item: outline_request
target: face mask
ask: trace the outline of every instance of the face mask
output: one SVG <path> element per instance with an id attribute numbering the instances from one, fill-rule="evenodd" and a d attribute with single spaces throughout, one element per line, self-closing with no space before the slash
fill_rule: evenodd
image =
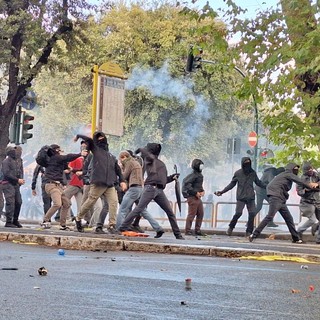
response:
<path id="1" fill-rule="evenodd" d="M 293 174 L 298 175 L 299 169 L 293 169 Z"/>
<path id="2" fill-rule="evenodd" d="M 313 170 L 308 170 L 307 173 L 308 176 L 312 176 L 313 174 Z"/>
<path id="3" fill-rule="evenodd" d="M 199 165 L 199 170 L 202 171 L 204 167 L 204 165 L 202 164 Z"/>

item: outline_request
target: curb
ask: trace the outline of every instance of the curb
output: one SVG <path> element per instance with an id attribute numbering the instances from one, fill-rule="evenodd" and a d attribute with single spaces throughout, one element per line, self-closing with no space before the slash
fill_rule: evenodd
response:
<path id="1" fill-rule="evenodd" d="M 0 232 L 0 241 L 8 241 L 22 244 L 37 245 L 60 248 L 68 250 L 76 250 L 99 251 L 107 252 L 108 251 L 125 251 L 170 254 L 179 254 L 228 258 L 238 258 L 251 256 L 256 257 L 266 256 L 299 257 L 309 260 L 311 262 L 320 262 L 320 255 L 295 253 L 287 253 L 271 250 L 263 250 L 223 247 L 182 244 L 170 244 L 158 242 L 144 242 L 125 239 L 113 238 L 101 238 L 69 236 L 35 234 L 8 232 Z"/>

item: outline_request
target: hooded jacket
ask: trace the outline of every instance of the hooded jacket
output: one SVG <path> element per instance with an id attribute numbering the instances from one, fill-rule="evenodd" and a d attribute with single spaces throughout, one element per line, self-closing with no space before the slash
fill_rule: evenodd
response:
<path id="1" fill-rule="evenodd" d="M 115 156 L 112 155 L 109 151 L 107 139 L 105 134 L 100 131 L 94 132 L 93 139 L 79 134 L 75 137 L 82 139 L 86 142 L 88 147 L 88 151 L 91 151 L 93 156 L 91 162 L 90 183 L 97 185 L 101 185 L 109 187 L 113 187 L 118 183 L 124 182 L 122 174 L 121 169 Z"/>
<path id="2" fill-rule="evenodd" d="M 314 189 L 305 188 L 305 187 L 301 185 L 297 185 L 297 192 L 300 197 L 301 197 L 300 202 L 301 203 L 305 203 L 316 204 L 314 203 L 320 204 L 320 194 L 319 189 L 314 190 Z M 309 183 L 310 182 L 320 183 L 320 178 L 318 174 L 314 171 L 313 171 L 311 176 L 307 174 L 308 171 L 313 168 L 311 164 L 309 163 L 304 163 L 302 168 L 303 172 L 301 179 L 305 182 Z"/>
<path id="3" fill-rule="evenodd" d="M 145 185 L 155 185 L 162 189 L 166 188 L 166 184 L 173 181 L 172 176 L 167 176 L 167 170 L 165 165 L 162 161 L 158 159 L 161 149 L 161 145 L 156 143 L 148 143 L 146 147 L 138 149 L 135 153 L 140 153 L 144 161 L 144 168 L 147 173 L 147 177 L 145 180 Z"/>
<path id="4" fill-rule="evenodd" d="M 9 183 L 13 185 L 18 185 L 18 180 L 23 178 L 21 175 L 21 169 L 20 169 L 17 161 L 15 160 L 17 159 L 16 155 L 16 151 L 14 147 L 7 147 L 6 149 L 6 153 L 7 157 L 3 160 L 2 165 L 3 180 L 2 178 L 3 183 Z"/>
<path id="5" fill-rule="evenodd" d="M 237 190 L 236 199 L 239 201 L 246 201 L 255 199 L 255 194 L 253 184 L 254 183 L 262 188 L 266 188 L 266 184 L 261 181 L 258 177 L 256 173 L 251 166 L 251 161 L 249 157 L 243 157 L 241 160 L 241 166 L 242 168 L 236 171 L 231 181 L 220 193 L 224 193 L 230 190 L 237 185 Z M 250 162 L 250 168 L 245 168 L 244 164 L 248 159 Z"/>
<path id="6" fill-rule="evenodd" d="M 204 191 L 203 186 L 203 180 L 204 178 L 200 169 L 200 164 L 203 164 L 202 160 L 198 159 L 194 159 L 192 162 L 191 167 L 194 171 L 188 175 L 183 179 L 182 186 L 182 193 L 185 198 L 196 196 L 197 192 L 202 192 Z"/>
<path id="7" fill-rule="evenodd" d="M 269 196 L 273 196 L 279 198 L 283 201 L 285 202 L 289 197 L 289 195 L 288 191 L 291 189 L 293 182 L 297 183 L 297 184 L 307 188 L 309 187 L 307 183 L 300 178 L 295 174 L 293 173 L 293 169 L 296 167 L 300 167 L 296 164 L 294 163 L 290 163 L 285 167 L 285 171 L 279 174 L 268 184 L 267 189 L 267 195 Z"/>

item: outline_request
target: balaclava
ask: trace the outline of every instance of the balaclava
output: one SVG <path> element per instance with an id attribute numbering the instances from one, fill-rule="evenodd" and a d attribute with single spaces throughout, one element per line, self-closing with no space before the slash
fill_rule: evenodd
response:
<path id="1" fill-rule="evenodd" d="M 203 166 L 204 164 L 202 160 L 198 159 L 194 159 L 192 162 L 191 166 L 194 171 L 198 172 L 202 172 Z"/>

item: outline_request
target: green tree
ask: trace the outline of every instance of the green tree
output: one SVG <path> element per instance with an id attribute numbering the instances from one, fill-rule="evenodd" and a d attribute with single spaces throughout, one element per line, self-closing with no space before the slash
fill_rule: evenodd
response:
<path id="1" fill-rule="evenodd" d="M 71 48 L 75 42 L 75 37 L 74 26 L 83 18 L 83 10 L 92 8 L 84 1 L 73 1 L 65 0 L 57 1 L 51 0 L 38 2 L 29 0 L 16 0 L 12 1 L 4 0 L 0 0 L 0 22 L 1 36 L 0 43 L 2 50 L 0 59 L 1 69 L 3 76 L 0 83 L 4 98 L 0 100 L 0 151 L 1 149 L 0 159 L 4 158 L 4 148 L 9 143 L 8 134 L 8 130 L 11 119 L 16 111 L 17 104 L 24 96 L 43 67 L 50 64 L 53 66 L 55 62 L 59 59 L 59 50 L 55 51 L 55 59 L 50 59 L 58 40 L 62 40 Z M 71 15 L 74 19 L 70 19 Z"/>

